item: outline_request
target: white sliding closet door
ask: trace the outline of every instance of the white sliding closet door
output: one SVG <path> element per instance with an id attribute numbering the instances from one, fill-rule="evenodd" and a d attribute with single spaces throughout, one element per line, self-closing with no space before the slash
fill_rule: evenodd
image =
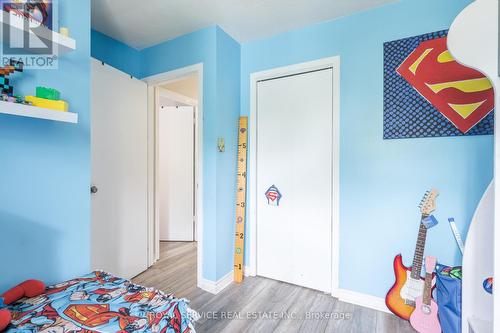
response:
<path id="1" fill-rule="evenodd" d="M 333 69 L 317 71 L 258 82 L 257 91 L 258 132 L 257 153 L 257 274 L 266 277 L 326 292 L 331 292 L 332 224 L 332 173 Z M 278 206 L 264 194 L 274 185 L 282 196 Z"/>
<path id="2" fill-rule="evenodd" d="M 159 159 L 160 225 L 160 241 L 194 241 L 194 123 L 194 107 L 179 106 L 181 107 L 164 107 L 159 110 Z"/>
<path id="3" fill-rule="evenodd" d="M 147 84 L 134 78 L 120 71 L 93 59 L 91 84 L 92 88 L 92 145 L 92 185 L 97 192 L 92 195 L 92 269 L 101 269 L 125 278 L 132 278 L 147 269 L 148 261 L 147 163 Z"/>

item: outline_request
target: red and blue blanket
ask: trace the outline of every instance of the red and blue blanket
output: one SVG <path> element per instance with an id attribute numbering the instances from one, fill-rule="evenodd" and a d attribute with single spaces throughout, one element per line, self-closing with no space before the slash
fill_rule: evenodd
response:
<path id="1" fill-rule="evenodd" d="M 134 284 L 127 280 L 119 278 L 103 272 L 94 272 L 85 276 L 61 283 L 47 288 L 46 293 L 34 298 L 25 298 L 7 308 L 12 311 L 13 320 L 5 332 L 14 333 L 48 332 L 72 333 L 111 332 L 130 333 L 134 332 L 181 333 L 194 332 L 194 322 L 198 319 L 198 314 L 188 306 L 188 301 L 181 299 L 177 299 L 172 295 Z"/>

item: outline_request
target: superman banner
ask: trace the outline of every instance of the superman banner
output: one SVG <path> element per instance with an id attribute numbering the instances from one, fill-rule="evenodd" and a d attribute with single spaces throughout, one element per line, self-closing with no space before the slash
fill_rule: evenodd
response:
<path id="1" fill-rule="evenodd" d="M 384 44 L 384 139 L 474 135 L 493 135 L 494 121 L 493 111 L 494 107 L 494 90 L 488 78 L 478 71 L 462 65 L 455 60 L 447 48 L 447 30 L 390 42 Z"/>

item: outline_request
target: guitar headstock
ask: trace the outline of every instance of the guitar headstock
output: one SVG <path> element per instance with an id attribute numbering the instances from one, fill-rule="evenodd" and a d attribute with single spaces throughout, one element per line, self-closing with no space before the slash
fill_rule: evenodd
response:
<path id="1" fill-rule="evenodd" d="M 432 274 L 434 271 L 437 263 L 437 259 L 436 258 L 431 256 L 427 256 L 425 259 L 425 263 L 426 271 L 427 274 Z"/>
<path id="2" fill-rule="evenodd" d="M 430 190 L 432 191 L 427 191 L 424 196 L 419 206 L 422 215 L 429 216 L 436 208 L 436 199 L 439 194 L 439 192 L 435 189 Z"/>

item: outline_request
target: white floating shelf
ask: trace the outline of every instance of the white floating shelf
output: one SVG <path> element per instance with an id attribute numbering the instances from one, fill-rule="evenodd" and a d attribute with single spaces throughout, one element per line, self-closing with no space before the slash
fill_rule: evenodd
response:
<path id="1" fill-rule="evenodd" d="M 78 114 L 69 112 L 57 111 L 37 107 L 29 105 L 0 101 L 0 114 L 6 114 L 18 116 L 28 117 L 49 120 L 72 123 L 78 123 Z"/>
<path id="2" fill-rule="evenodd" d="M 29 33 L 36 41 L 36 37 L 38 37 L 44 41 L 53 43 L 54 50 L 55 54 L 59 56 L 72 51 L 76 50 L 76 42 L 74 39 L 64 36 L 57 32 L 52 31 L 45 27 L 39 27 L 36 35 L 31 30 Z M 3 42 L 3 29 L 10 26 L 11 29 L 15 29 L 18 32 L 25 32 L 25 21 L 23 18 L 16 16 L 12 16 L 11 15 L 7 23 L 6 17 L 10 14 L 4 12 L 3 10 L 0 10 L 0 26 L 2 27 L 2 31 L 0 33 L 0 42 L 4 43 Z M 34 49 L 32 53 L 37 53 Z"/>

